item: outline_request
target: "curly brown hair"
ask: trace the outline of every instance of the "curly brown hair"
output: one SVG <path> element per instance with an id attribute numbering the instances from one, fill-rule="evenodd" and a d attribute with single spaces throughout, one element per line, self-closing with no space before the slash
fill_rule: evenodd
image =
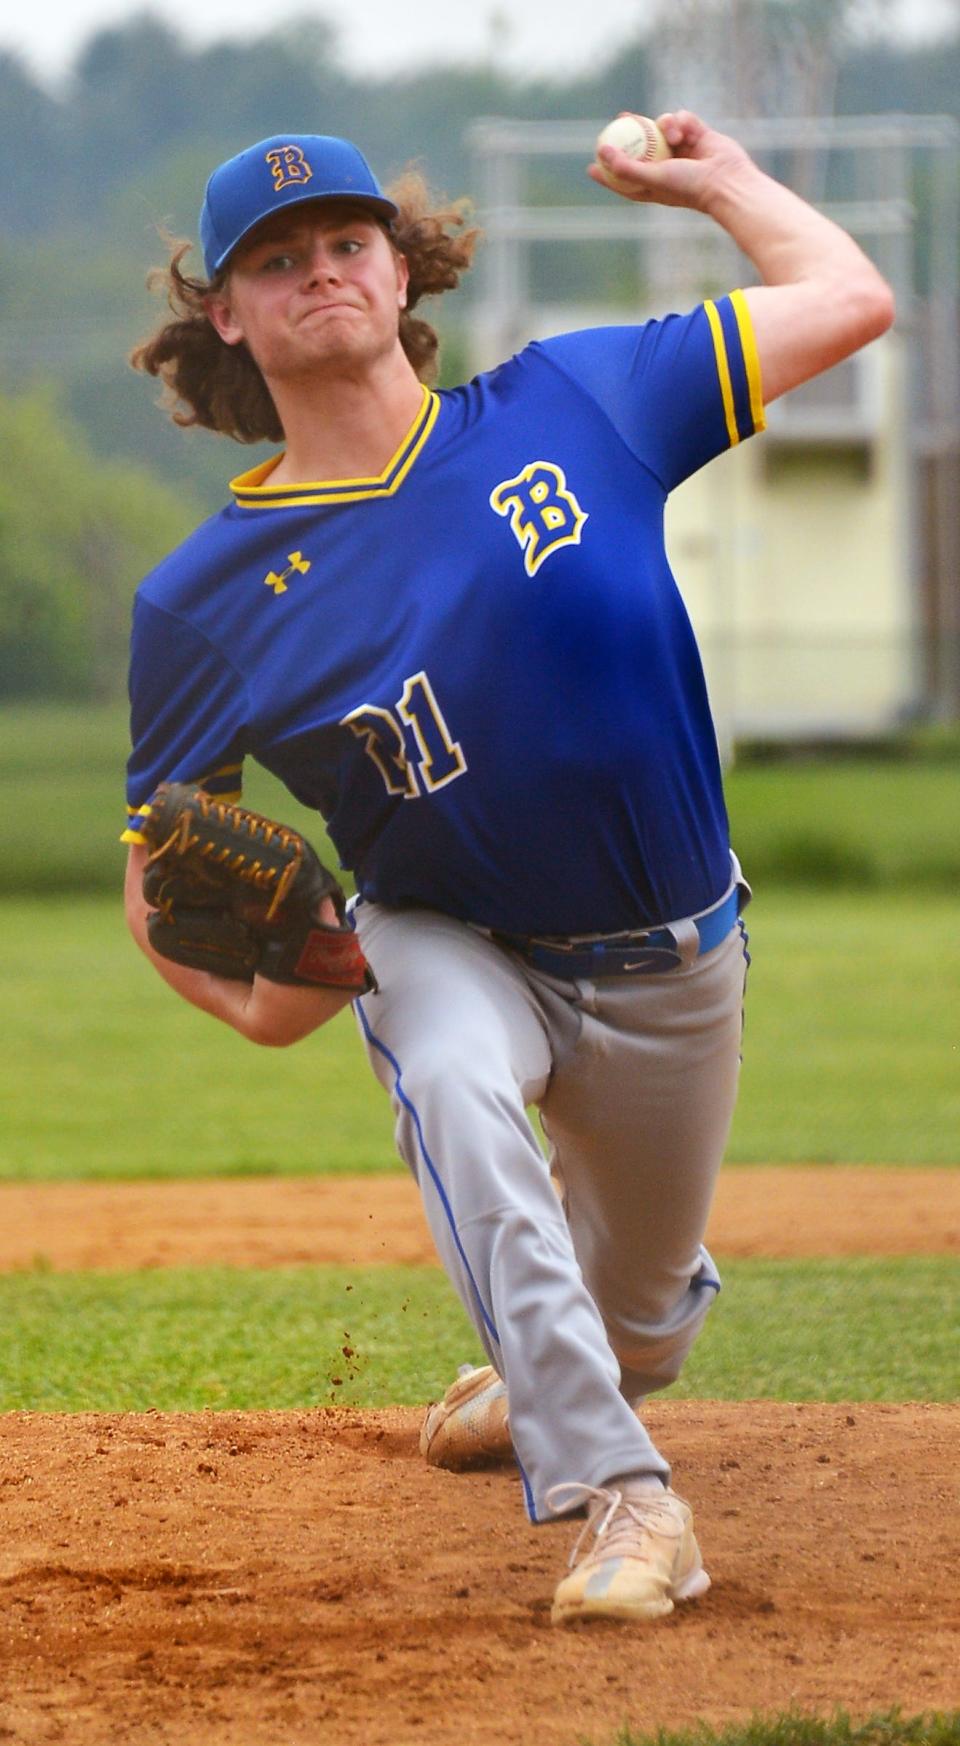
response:
<path id="1" fill-rule="evenodd" d="M 264 378 L 244 343 L 229 346 L 218 334 L 206 314 L 206 298 L 224 288 L 229 268 L 208 281 L 183 272 L 182 263 L 193 244 L 166 236 L 171 255 L 167 267 L 154 269 L 147 280 L 151 288 L 164 291 L 173 316 L 130 353 L 130 364 L 164 382 L 162 401 L 174 422 L 182 427 L 202 426 L 248 444 L 266 440 L 281 443 L 284 434 Z M 400 312 L 399 337 L 405 354 L 422 382 L 436 379 L 440 343 L 432 325 L 411 313 L 422 298 L 455 288 L 471 263 L 480 232 L 475 226 L 464 230 L 470 203 L 460 199 L 437 210 L 422 175 L 409 169 L 386 190 L 400 211 L 388 232 L 392 244 L 406 259 L 410 270 L 406 308 Z"/>

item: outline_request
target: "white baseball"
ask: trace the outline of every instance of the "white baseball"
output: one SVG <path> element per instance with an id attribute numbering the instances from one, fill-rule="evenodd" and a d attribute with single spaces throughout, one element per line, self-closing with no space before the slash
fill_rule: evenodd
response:
<path id="1" fill-rule="evenodd" d="M 597 153 L 602 145 L 615 146 L 640 162 L 651 162 L 666 159 L 673 155 L 662 131 L 651 118 L 631 113 L 622 113 L 602 130 L 596 142 Z M 630 193 L 636 191 L 636 185 L 618 177 L 598 158 L 598 166 L 605 182 L 614 189 Z"/>

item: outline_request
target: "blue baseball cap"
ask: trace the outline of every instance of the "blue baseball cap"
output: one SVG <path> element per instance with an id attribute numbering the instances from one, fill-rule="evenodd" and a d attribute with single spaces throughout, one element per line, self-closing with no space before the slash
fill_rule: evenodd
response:
<path id="1" fill-rule="evenodd" d="M 339 199 L 369 207 L 378 217 L 390 223 L 398 215 L 398 207 L 384 195 L 362 153 L 350 142 L 339 137 L 296 134 L 267 138 L 220 165 L 209 178 L 200 217 L 200 235 L 207 278 L 212 278 L 226 263 L 232 253 L 257 225 L 280 209 L 309 201 Z"/>

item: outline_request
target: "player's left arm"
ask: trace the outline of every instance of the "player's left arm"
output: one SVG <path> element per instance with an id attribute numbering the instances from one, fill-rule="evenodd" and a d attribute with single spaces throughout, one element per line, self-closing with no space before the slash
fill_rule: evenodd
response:
<path id="1" fill-rule="evenodd" d="M 675 155 L 669 159 L 642 164 L 613 147 L 603 147 L 599 154 L 610 170 L 637 190 L 627 198 L 700 210 L 720 225 L 755 266 L 764 283 L 744 291 L 755 335 L 765 403 L 838 362 L 883 333 L 894 320 L 894 298 L 886 281 L 848 233 L 761 170 L 737 141 L 710 128 L 687 110 L 662 114 L 657 120 Z M 605 187 L 600 171 L 591 165 L 591 176 Z"/>

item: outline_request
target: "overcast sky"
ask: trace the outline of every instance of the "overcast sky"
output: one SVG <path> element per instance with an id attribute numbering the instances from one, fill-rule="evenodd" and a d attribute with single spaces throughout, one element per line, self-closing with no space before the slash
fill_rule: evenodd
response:
<path id="1" fill-rule="evenodd" d="M 266 7 L 262 0 L 156 0 L 145 6 L 125 4 L 123 0 L 42 0 L 42 4 L 8 7 L 0 24 L 0 47 L 24 53 L 34 72 L 53 81 L 68 65 L 83 42 L 99 28 L 118 24 L 147 9 L 196 42 L 259 35 L 288 19 L 311 14 L 331 20 L 338 28 L 343 61 L 354 70 L 391 74 L 431 61 L 476 60 L 487 54 L 496 39 L 499 64 L 520 72 L 566 75 L 606 59 L 654 15 L 657 0 L 603 0 L 593 9 L 576 0 L 430 0 L 351 0 L 282 0 Z M 893 0 L 903 17 L 926 33 L 935 32 L 951 14 L 957 16 L 956 0 Z"/>

